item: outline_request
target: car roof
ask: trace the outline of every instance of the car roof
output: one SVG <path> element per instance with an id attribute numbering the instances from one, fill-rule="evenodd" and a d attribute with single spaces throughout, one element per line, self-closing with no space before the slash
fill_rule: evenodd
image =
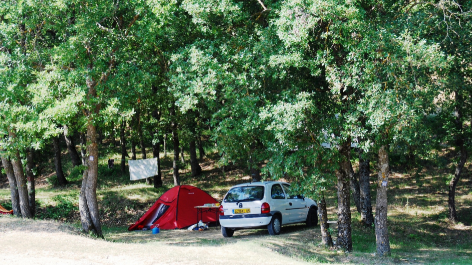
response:
<path id="1" fill-rule="evenodd" d="M 265 186 L 274 184 L 278 183 L 279 184 L 285 184 L 290 185 L 290 184 L 286 182 L 276 181 L 264 181 L 262 182 L 256 182 L 244 183 L 236 185 L 235 185 L 231 188 L 235 187 L 248 186 Z"/>

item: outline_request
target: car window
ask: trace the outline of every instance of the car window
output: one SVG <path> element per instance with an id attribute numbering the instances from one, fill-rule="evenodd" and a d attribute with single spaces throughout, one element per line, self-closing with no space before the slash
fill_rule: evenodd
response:
<path id="1" fill-rule="evenodd" d="M 272 186 L 271 191 L 271 198 L 274 199 L 285 199 L 285 195 L 283 190 L 281 186 L 278 184 L 276 184 Z"/>
<path id="2" fill-rule="evenodd" d="M 287 197 L 287 198 L 292 199 L 302 199 L 303 197 L 303 196 L 296 194 L 292 189 L 290 185 L 286 184 L 282 184 Z"/>
<path id="3" fill-rule="evenodd" d="M 244 186 L 242 187 L 237 187 L 230 189 L 230 190 L 227 194 L 224 200 L 226 202 L 231 202 L 252 201 L 261 200 L 263 199 L 264 191 L 264 186 Z"/>

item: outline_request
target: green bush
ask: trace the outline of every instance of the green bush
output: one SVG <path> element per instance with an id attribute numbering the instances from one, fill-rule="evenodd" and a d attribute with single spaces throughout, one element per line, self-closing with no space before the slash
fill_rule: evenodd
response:
<path id="1" fill-rule="evenodd" d="M 73 212 L 78 210 L 78 196 L 70 196 L 58 195 L 52 198 L 56 202 L 56 206 L 50 205 L 44 208 L 44 210 L 37 213 L 36 217 L 40 219 L 52 219 L 57 220 L 69 217 L 73 214 Z M 38 207 L 40 206 L 38 202 Z"/>

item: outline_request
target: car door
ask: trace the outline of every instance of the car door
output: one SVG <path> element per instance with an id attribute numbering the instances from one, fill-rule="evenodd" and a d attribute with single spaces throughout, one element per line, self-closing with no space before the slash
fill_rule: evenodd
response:
<path id="1" fill-rule="evenodd" d="M 274 184 L 273 184 L 270 190 L 270 194 L 271 202 L 270 200 L 271 210 L 274 211 L 280 211 L 282 215 L 282 224 L 290 223 L 289 216 L 289 212 L 287 209 L 289 205 L 287 200 L 283 189 L 280 184 L 276 183 Z"/>
<path id="2" fill-rule="evenodd" d="M 289 184 L 283 184 L 283 187 L 286 195 L 286 199 L 288 203 L 289 218 L 288 218 L 291 223 L 298 222 L 302 222 L 306 220 L 308 209 L 306 206 L 306 203 L 303 197 L 295 194 L 292 191 Z"/>

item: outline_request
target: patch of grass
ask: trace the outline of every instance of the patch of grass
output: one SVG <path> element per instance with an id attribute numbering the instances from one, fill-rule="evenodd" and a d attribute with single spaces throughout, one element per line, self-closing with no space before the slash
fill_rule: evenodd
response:
<path id="1" fill-rule="evenodd" d="M 52 198 L 53 204 L 42 207 L 40 200 L 37 202 L 38 206 L 41 210 L 36 213 L 36 217 L 40 219 L 45 219 L 62 220 L 64 221 L 71 217 L 73 213 L 77 210 L 78 206 L 78 196 L 58 195 Z"/>
<path id="2" fill-rule="evenodd" d="M 3 201 L 5 202 L 1 202 L 0 205 L 2 205 L 5 209 L 10 210 L 12 209 L 12 205 L 11 201 Z"/>

